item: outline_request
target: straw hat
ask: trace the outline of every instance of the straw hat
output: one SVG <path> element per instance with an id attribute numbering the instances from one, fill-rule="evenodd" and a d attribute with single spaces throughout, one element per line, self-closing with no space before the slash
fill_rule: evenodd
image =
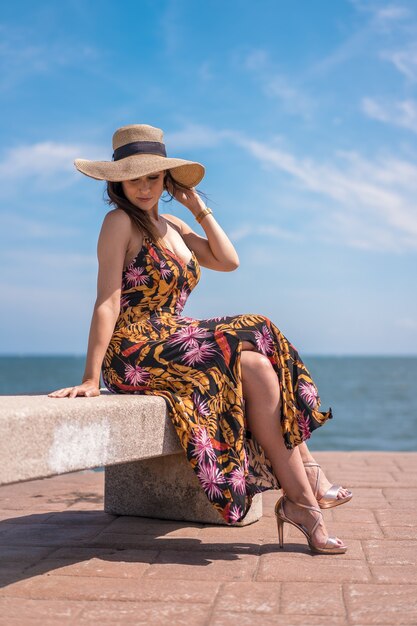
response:
<path id="1" fill-rule="evenodd" d="M 168 158 L 163 140 L 163 130 L 146 124 L 132 124 L 117 129 L 113 136 L 113 161 L 94 161 L 82 159 L 75 159 L 74 164 L 77 170 L 94 179 L 110 181 L 123 181 L 169 169 L 174 180 L 183 185 L 190 188 L 195 186 L 203 179 L 205 172 L 205 167 L 200 163 L 177 158 Z"/>

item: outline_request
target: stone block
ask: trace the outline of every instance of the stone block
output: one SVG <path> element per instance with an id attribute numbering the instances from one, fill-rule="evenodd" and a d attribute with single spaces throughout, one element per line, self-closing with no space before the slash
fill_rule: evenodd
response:
<path id="1" fill-rule="evenodd" d="M 105 467 L 105 484 L 104 511 L 112 514 L 136 516 L 211 524 L 226 524 L 221 516 L 210 503 L 184 453 L 182 453 L 109 466 Z M 258 493 L 253 499 L 251 507 L 244 520 L 234 525 L 243 526 L 255 522 L 262 517 L 262 496 Z"/>

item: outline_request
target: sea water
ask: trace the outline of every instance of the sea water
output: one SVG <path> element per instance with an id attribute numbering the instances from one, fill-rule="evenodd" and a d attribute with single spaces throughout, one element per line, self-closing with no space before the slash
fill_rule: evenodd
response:
<path id="1" fill-rule="evenodd" d="M 417 451 L 417 404 L 416 399 L 417 357 L 343 356 L 302 356 L 318 389 L 321 400 L 321 410 L 326 411 L 331 407 L 334 417 L 320 428 L 313 432 L 308 444 L 311 450 L 384 450 Z M 85 365 L 85 356 L 26 356 L 0 356 L 0 395 L 27 394 L 46 394 L 58 388 L 80 385 Z M 62 400 L 51 398 L 51 402 Z"/>

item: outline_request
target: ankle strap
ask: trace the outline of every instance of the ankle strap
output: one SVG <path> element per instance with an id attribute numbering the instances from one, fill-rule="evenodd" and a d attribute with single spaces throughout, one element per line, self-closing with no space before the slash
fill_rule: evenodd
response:
<path id="1" fill-rule="evenodd" d="M 307 505 L 299 503 L 293 501 L 286 495 L 283 497 L 295 505 L 304 508 L 314 511 L 320 514 L 321 517 L 323 517 L 323 514 L 320 508 L 316 507 L 312 505 Z M 313 527 L 310 532 L 313 533 L 320 522 L 320 518 L 317 518 L 317 519 Z"/>

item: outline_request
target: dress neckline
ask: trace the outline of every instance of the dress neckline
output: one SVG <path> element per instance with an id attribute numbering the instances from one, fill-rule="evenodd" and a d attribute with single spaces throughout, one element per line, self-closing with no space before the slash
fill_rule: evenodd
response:
<path id="1" fill-rule="evenodd" d="M 159 246 L 154 243 L 150 238 L 149 236 L 145 235 L 144 236 L 144 237 L 148 242 L 149 243 L 155 247 L 153 248 L 158 248 L 164 250 L 165 250 L 176 260 L 181 264 L 183 268 L 188 268 L 194 261 L 195 263 L 196 258 L 195 254 L 193 250 L 191 250 L 191 256 L 190 260 L 186 263 L 183 259 L 176 254 L 167 247 L 165 246 Z"/>
<path id="2" fill-rule="evenodd" d="M 149 236 L 145 235 L 143 237 L 143 242 L 142 246 L 136 256 L 132 260 L 129 265 L 124 268 L 123 272 L 127 272 L 129 269 L 135 262 L 142 253 L 147 246 L 151 245 L 156 249 L 162 250 L 167 252 L 173 258 L 178 261 L 184 270 L 186 270 L 192 266 L 192 264 L 196 265 L 197 259 L 194 251 L 191 249 L 191 257 L 188 263 L 187 263 L 180 257 L 168 248 L 164 246 L 159 246 L 154 243 Z"/>

